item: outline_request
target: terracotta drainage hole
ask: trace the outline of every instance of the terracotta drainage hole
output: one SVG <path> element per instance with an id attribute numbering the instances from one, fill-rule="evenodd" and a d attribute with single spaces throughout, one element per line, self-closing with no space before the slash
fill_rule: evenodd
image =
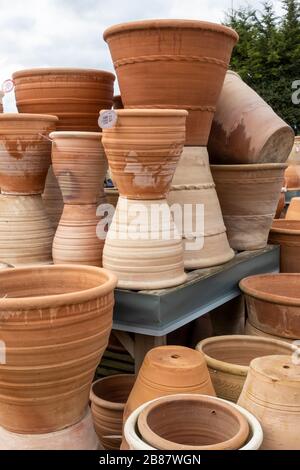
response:
<path id="1" fill-rule="evenodd" d="M 286 365 L 284 365 L 283 368 L 286 369 L 290 369 L 290 366 Z"/>
<path id="2" fill-rule="evenodd" d="M 181 356 L 174 354 L 176 355 L 172 355 L 171 358 L 174 359 L 179 359 L 180 357 Z"/>

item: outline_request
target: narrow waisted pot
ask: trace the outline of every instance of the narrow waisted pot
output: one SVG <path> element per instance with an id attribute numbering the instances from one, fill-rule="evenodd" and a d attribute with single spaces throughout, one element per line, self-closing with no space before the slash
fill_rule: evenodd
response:
<path id="1" fill-rule="evenodd" d="M 263 249 L 267 244 L 269 232 L 276 212 L 277 204 L 282 186 L 283 176 L 286 164 L 272 164 L 234 165 L 211 165 L 212 173 L 223 214 L 229 240 L 230 246 L 238 251 Z"/>
<path id="2" fill-rule="evenodd" d="M 104 38 L 109 47 L 117 75 L 123 101 L 125 108 L 170 108 L 185 109 L 189 111 L 187 122 L 187 145 L 207 145 L 208 138 L 216 105 L 222 86 L 233 48 L 238 39 L 237 33 L 231 29 L 221 25 L 207 22 L 186 20 L 148 20 L 121 24 L 111 27 L 104 32 Z"/>
<path id="3" fill-rule="evenodd" d="M 261 337 L 287 342 L 285 343 L 294 343 L 295 340 L 268 334 L 260 330 L 255 327 L 247 320 L 246 322 L 245 329 L 245 335 L 247 335 Z"/>
<path id="4" fill-rule="evenodd" d="M 202 341 L 197 345 L 197 350 L 201 351 L 204 353 L 215 390 L 218 397 L 235 402 L 237 402 L 240 395 L 249 370 L 250 362 L 257 357 L 280 354 L 292 354 L 297 348 L 284 342 L 273 339 L 242 335 L 230 335 L 209 338 Z"/>
<path id="5" fill-rule="evenodd" d="M 226 75 L 222 91 L 218 103 L 212 126 L 208 147 L 211 163 L 232 164 L 277 163 L 285 163 L 293 147 L 294 133 L 290 126 L 281 119 L 265 101 L 234 72 L 228 71 Z"/>
<path id="6" fill-rule="evenodd" d="M 52 154 L 52 162 L 53 170 L 61 190 L 65 204 L 92 204 L 97 203 L 100 197 L 103 197 L 103 185 L 107 169 L 107 161 L 101 141 L 102 133 L 74 132 L 55 132 L 49 136 L 53 139 Z"/>
<path id="7" fill-rule="evenodd" d="M 294 221 L 296 220 L 300 221 L 300 197 L 295 197 L 291 199 L 285 218 L 288 220 Z"/>
<path id="8" fill-rule="evenodd" d="M 246 297 L 248 317 L 252 326 L 266 333 L 284 338 L 288 338 L 296 340 L 300 338 L 300 274 L 268 274 L 253 276 L 243 279 L 240 283 L 240 287 Z"/>
<path id="9" fill-rule="evenodd" d="M 76 424 L 84 417 L 89 398 L 90 389 L 96 368 L 107 345 L 112 325 L 112 318 L 114 299 L 113 291 L 116 284 L 116 278 L 104 270 L 95 267 L 66 265 L 1 270 L 0 275 L 0 318 L 1 338 L 5 345 L 5 364 L 0 365 L 0 426 L 12 432 L 27 434 L 39 434 L 53 432 Z"/>
<path id="10" fill-rule="evenodd" d="M 42 264 L 50 264 L 52 261 L 52 246 L 54 235 L 54 230 L 43 203 L 41 195 L 25 196 L 3 195 L 0 195 L 0 260 L 14 266 Z"/>
<path id="11" fill-rule="evenodd" d="M 101 448 L 100 443 L 94 429 L 92 419 L 91 413 L 88 409 L 82 420 L 75 424 L 62 430 L 50 433 L 40 434 L 19 434 L 13 433 L 2 428 L 0 428 L 0 450 L 8 450 L 12 451 L 25 450 L 39 450 L 43 451 L 48 450 L 100 450 Z"/>
<path id="12" fill-rule="evenodd" d="M 98 204 L 80 205 L 70 205 L 66 204 L 63 211 L 53 242 L 53 251 L 52 249 L 53 260 L 55 264 L 81 264 L 102 267 L 102 256 L 105 240 L 106 233 L 101 223 L 102 217 L 97 215 Z"/>
<path id="13" fill-rule="evenodd" d="M 49 139 L 49 134 L 56 129 L 56 125 L 58 121 L 57 117 L 48 115 L 20 114 L 8 113 L 0 115 L 0 187 L 2 193 L 19 195 L 32 194 L 42 194 L 44 190 L 45 182 L 47 174 L 51 161 L 51 143 Z"/>
<path id="14" fill-rule="evenodd" d="M 48 174 L 46 179 L 45 188 L 44 192 L 42 196 L 43 202 L 53 227 L 56 230 L 63 211 L 64 204 L 62 194 L 60 189 L 56 178 L 53 172 L 52 164 L 49 169 Z"/>
<path id="15" fill-rule="evenodd" d="M 123 422 L 123 414 L 126 403 L 135 381 L 135 376 L 127 374 L 120 374 L 103 378 L 93 383 L 90 395 L 91 407 L 95 429 L 104 449 L 109 450 L 119 450 L 121 445 Z"/>
<path id="16" fill-rule="evenodd" d="M 283 273 L 298 273 L 300 270 L 300 221 L 298 220 L 280 219 L 282 220 L 274 220 L 269 237 L 269 243 L 280 245 L 280 271 Z"/>
<path id="17" fill-rule="evenodd" d="M 112 177 L 118 188 L 120 195 L 133 199 L 161 199 L 165 198 L 170 186 L 178 162 L 180 158 L 185 140 L 185 127 L 187 111 L 181 110 L 161 110 L 153 109 L 149 110 L 139 109 L 125 110 L 116 110 L 117 120 L 113 128 L 104 129 L 102 142 L 108 159 Z"/>
<path id="18" fill-rule="evenodd" d="M 113 87 L 115 76 L 111 73 L 102 70 L 62 68 L 40 68 L 19 71 L 13 74 L 15 86 L 15 91 L 17 106 L 20 113 L 46 113 L 53 114 L 59 117 L 59 122 L 56 130 L 67 131 L 75 131 L 98 132 L 98 114 L 101 109 L 111 109 L 113 102 Z"/>
<path id="19" fill-rule="evenodd" d="M 253 360 L 241 395 L 238 403 L 253 414 L 261 423 L 264 435 L 264 439 L 262 445 L 262 450 L 300 450 L 300 370 L 299 365 L 296 361 L 299 358 L 297 353 L 294 361 L 291 355 L 283 355 L 267 356 Z"/>

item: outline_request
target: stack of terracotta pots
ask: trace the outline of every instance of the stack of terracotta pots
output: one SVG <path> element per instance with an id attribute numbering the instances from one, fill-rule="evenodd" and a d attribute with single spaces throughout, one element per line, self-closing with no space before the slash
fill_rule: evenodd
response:
<path id="1" fill-rule="evenodd" d="M 217 111 L 214 118 L 208 146 L 211 162 L 215 164 L 211 167 L 221 205 L 231 247 L 237 251 L 259 249 L 266 246 L 271 225 L 275 214 L 284 180 L 285 163 L 291 150 L 294 139 L 294 134 L 292 130 L 251 88 L 246 85 L 236 73 L 229 71 L 226 76 L 223 89 L 217 107 Z"/>
<path id="2" fill-rule="evenodd" d="M 111 273 L 95 267 L 65 265 L 0 270 L 0 313 L 1 343 L 4 347 L 5 357 L 0 366 L 0 449 L 83 449 L 87 450 L 98 449 L 99 443 L 93 429 L 88 405 L 90 389 L 96 368 L 107 345 L 111 329 L 114 299 L 113 293 L 117 280 Z"/>
<path id="3" fill-rule="evenodd" d="M 45 182 L 51 159 L 51 144 L 49 140 L 49 133 L 55 130 L 58 121 L 57 117 L 49 115 L 19 114 L 1 114 L 0 119 L 0 186 L 1 190 L 0 203 L 0 260 L 15 266 L 37 264 L 48 264 L 52 262 L 52 244 L 54 233 L 51 223 L 44 208 L 41 196 L 44 190 Z"/>

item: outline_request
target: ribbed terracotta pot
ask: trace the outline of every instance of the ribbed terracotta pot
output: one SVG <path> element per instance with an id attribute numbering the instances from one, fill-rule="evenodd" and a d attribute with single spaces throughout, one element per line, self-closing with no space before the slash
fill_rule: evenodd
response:
<path id="1" fill-rule="evenodd" d="M 296 273 L 300 272 L 300 221 L 296 220 L 280 219 L 273 222 L 269 237 L 269 243 L 280 245 L 280 271 L 283 273 Z"/>
<path id="2" fill-rule="evenodd" d="M 295 197 L 291 199 L 285 218 L 292 221 L 299 220 L 300 222 L 300 197 Z"/>
<path id="3" fill-rule="evenodd" d="M 56 230 L 63 211 L 64 205 L 62 194 L 60 189 L 56 178 L 53 172 L 52 164 L 49 169 L 48 174 L 46 179 L 45 188 L 44 192 L 42 196 L 43 202 L 53 227 Z"/>
<path id="4" fill-rule="evenodd" d="M 25 196 L 3 195 L 0 195 L 0 260 L 14 266 L 42 264 L 48 264 L 52 263 L 52 246 L 54 234 L 54 230 L 44 206 L 41 195 Z"/>
<path id="5" fill-rule="evenodd" d="M 288 166 L 288 167 L 285 172 L 285 184 L 286 186 L 289 191 L 299 191 L 300 189 L 300 164 L 295 164 Z"/>
<path id="6" fill-rule="evenodd" d="M 52 252 L 54 264 L 81 264 L 102 267 L 102 256 L 105 239 L 97 236 L 97 230 L 98 226 L 101 222 L 101 217 L 97 215 L 98 204 L 80 205 L 67 205 L 66 203 L 53 242 L 53 248 Z"/>
<path id="7" fill-rule="evenodd" d="M 0 187 L 2 193 L 21 195 L 30 194 L 42 194 L 44 190 L 45 181 L 51 161 L 51 143 L 49 139 L 49 133 L 55 130 L 58 120 L 56 116 L 26 114 L 9 113 L 0 115 Z"/>
<path id="8" fill-rule="evenodd" d="M 212 174 L 214 179 L 224 218 L 230 245 L 233 249 L 240 251 L 249 250 L 255 250 L 263 248 L 267 245 L 269 232 L 275 215 L 278 200 L 282 186 L 283 176 L 286 164 L 272 164 L 234 165 L 211 165 Z"/>
<path id="9" fill-rule="evenodd" d="M 59 122 L 57 126 L 57 130 L 66 131 L 78 131 L 99 132 L 98 117 L 100 109 L 111 109 L 113 102 L 113 88 L 115 77 L 112 73 L 100 70 L 69 68 L 38 68 L 15 72 L 13 75 L 15 86 L 15 91 L 17 106 L 20 113 L 46 113 L 53 114 L 59 117 Z"/>
<path id="10" fill-rule="evenodd" d="M 61 190 L 65 204 L 92 204 L 97 203 L 100 197 L 104 195 L 103 188 L 104 181 L 107 169 L 107 161 L 101 141 L 102 133 L 68 132 L 54 132 L 49 137 L 53 139 L 52 154 L 52 162 L 53 170 Z"/>
<path id="11" fill-rule="evenodd" d="M 218 397 L 235 402 L 237 402 L 240 395 L 249 370 L 250 362 L 257 357 L 261 357 L 267 355 L 292 354 L 296 348 L 282 341 L 277 341 L 272 339 L 241 335 L 229 335 L 209 338 L 202 341 L 198 344 L 196 349 L 204 353 L 215 390 Z"/>
<path id="12" fill-rule="evenodd" d="M 299 358 L 297 363 L 292 359 L 291 355 L 274 355 L 255 359 L 251 364 L 249 372 L 241 395 L 238 403 L 257 417 L 262 426 L 264 434 L 264 438 L 262 446 L 262 450 L 300 450 L 300 375 Z"/>
<path id="13" fill-rule="evenodd" d="M 18 434 L 10 432 L 0 427 L 0 450 L 8 450 L 12 451 L 27 450 L 74 450 L 97 450 L 101 449 L 99 441 L 94 429 L 92 419 L 91 412 L 88 410 L 82 420 L 74 425 L 59 431 L 43 434 Z"/>
<path id="14" fill-rule="evenodd" d="M 90 395 L 91 407 L 95 429 L 104 449 L 109 450 L 119 450 L 121 445 L 122 438 L 123 416 L 124 408 L 135 381 L 135 376 L 127 374 L 121 374 L 103 378 L 95 382 L 92 386 Z"/>
<path id="15" fill-rule="evenodd" d="M 285 189 L 281 191 L 275 215 L 275 219 L 279 219 L 281 216 L 285 207 L 285 195 L 286 191 Z"/>
<path id="16" fill-rule="evenodd" d="M 124 412 L 124 423 L 129 415 L 142 404 L 159 397 L 180 393 L 189 393 L 193 394 L 198 393 L 215 396 L 215 393 L 203 354 L 194 350 L 180 346 L 161 346 L 153 349 L 147 354 L 137 377 L 135 384 L 129 397 Z"/>
<path id="17" fill-rule="evenodd" d="M 294 343 L 295 339 L 290 339 L 283 337 L 272 335 L 269 334 L 262 331 L 251 325 L 251 324 L 248 319 L 246 322 L 245 329 L 245 335 L 255 336 L 267 338 L 282 341 L 288 343 Z"/>
<path id="18" fill-rule="evenodd" d="M 268 274 L 253 276 L 243 279 L 240 283 L 240 288 L 245 294 L 247 305 L 248 318 L 252 326 L 266 333 L 273 335 L 296 340 L 300 338 L 300 274 Z"/>
<path id="19" fill-rule="evenodd" d="M 83 417 L 88 404 L 90 389 L 96 368 L 107 345 L 112 325 L 112 318 L 114 299 L 113 291 L 116 285 L 116 279 L 111 273 L 96 267 L 67 265 L 0 270 L 0 317 L 1 339 L 6 345 L 6 365 L 0 365 L 0 426 L 12 432 L 27 434 L 41 434 L 60 430 L 78 423 Z"/>
<path id="20" fill-rule="evenodd" d="M 238 39 L 237 33 L 231 29 L 221 25 L 201 21 L 181 20 L 148 20 L 121 24 L 111 27 L 104 32 L 104 39 L 108 44 L 116 71 L 123 101 L 125 108 L 170 108 L 185 109 L 189 111 L 187 123 L 187 145 L 196 145 L 206 146 L 216 105 L 222 86 L 233 48 Z"/>
<path id="21" fill-rule="evenodd" d="M 171 189 L 168 195 L 168 201 L 171 208 L 178 205 L 182 210 L 184 226 L 179 228 L 183 234 L 184 250 L 184 264 L 186 269 L 195 269 L 208 267 L 223 264 L 229 261 L 234 257 L 234 253 L 229 245 L 220 205 L 210 170 L 208 155 L 206 147 L 185 147 L 173 179 Z"/>
<path id="22" fill-rule="evenodd" d="M 294 133 L 291 127 L 286 124 L 260 96 L 244 82 L 238 74 L 229 70 L 226 75 L 222 91 L 218 103 L 211 130 L 208 146 L 211 163 L 233 164 L 276 163 L 285 163 L 293 147 Z"/>

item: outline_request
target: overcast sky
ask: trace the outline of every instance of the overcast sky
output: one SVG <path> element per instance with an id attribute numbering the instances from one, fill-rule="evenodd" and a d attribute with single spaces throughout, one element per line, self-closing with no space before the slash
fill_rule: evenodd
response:
<path id="1" fill-rule="evenodd" d="M 150 18 L 178 18 L 199 19 L 220 22 L 224 19 L 225 12 L 232 6 L 247 5 L 248 1 L 240 0 L 0 0 L 0 83 L 9 78 L 14 71 L 25 68 L 55 66 L 99 68 L 107 70 L 113 70 L 109 52 L 106 44 L 102 38 L 103 31 L 111 25 L 127 21 Z M 3 98 L 6 109 L 12 110 L 12 93 Z M 273 3 L 279 15 L 281 11 L 280 1 L 274 0 Z M 251 1 L 251 6 L 260 9 L 261 1 Z"/>

